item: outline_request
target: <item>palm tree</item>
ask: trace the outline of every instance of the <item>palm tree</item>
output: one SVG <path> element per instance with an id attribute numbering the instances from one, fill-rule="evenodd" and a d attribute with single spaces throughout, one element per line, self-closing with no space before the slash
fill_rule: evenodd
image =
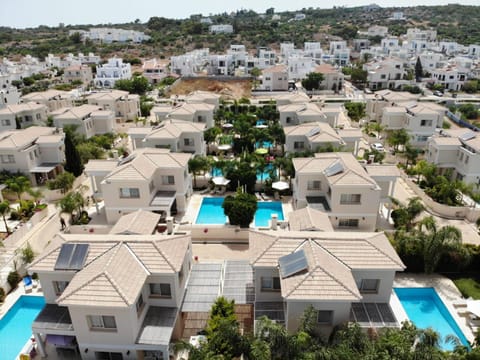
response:
<path id="1" fill-rule="evenodd" d="M 193 174 L 194 182 L 194 188 L 197 188 L 196 177 L 199 173 L 203 171 L 207 171 L 209 167 L 209 163 L 208 159 L 204 156 L 196 156 L 192 158 L 191 158 L 188 163 L 189 171 Z"/>
<path id="2" fill-rule="evenodd" d="M 18 200 L 21 200 L 21 195 L 29 189 L 30 189 L 31 185 L 29 179 L 24 176 L 17 176 L 17 177 L 6 180 L 6 184 L 9 189 L 17 194 Z"/>
<path id="3" fill-rule="evenodd" d="M 419 197 L 411 198 L 406 206 L 399 201 L 399 200 L 392 197 L 391 199 L 392 203 L 396 208 L 391 215 L 393 221 L 396 229 L 403 228 L 409 232 L 414 226 L 416 217 L 422 213 L 426 209 Z"/>
<path id="4" fill-rule="evenodd" d="M 417 225 L 417 229 L 415 235 L 419 242 L 422 250 L 424 262 L 424 269 L 425 273 L 429 274 L 434 272 L 439 262 L 443 255 L 451 251 L 455 251 L 464 255 L 464 250 L 462 246 L 462 234 L 460 230 L 453 226 L 449 225 L 438 228 L 436 221 L 431 215 L 421 220 Z"/>
<path id="5" fill-rule="evenodd" d="M 71 223 L 75 223 L 74 213 L 76 212 L 78 217 L 81 214 L 85 205 L 85 201 L 81 192 L 77 190 L 76 192 L 72 192 L 68 194 L 62 199 L 59 201 L 58 205 L 60 208 L 62 213 L 66 213 L 70 215 Z"/>
<path id="6" fill-rule="evenodd" d="M 27 191 L 29 195 L 33 198 L 36 206 L 38 206 L 41 198 L 43 197 L 43 194 L 41 190 L 37 189 L 28 189 Z"/>
<path id="7" fill-rule="evenodd" d="M 5 201 L 0 202 L 0 214 L 1 214 L 5 225 L 6 231 L 8 235 L 12 233 L 11 232 L 6 221 L 6 215 L 10 213 L 11 211 L 10 205 L 8 201 L 7 200 L 3 200 Z"/>

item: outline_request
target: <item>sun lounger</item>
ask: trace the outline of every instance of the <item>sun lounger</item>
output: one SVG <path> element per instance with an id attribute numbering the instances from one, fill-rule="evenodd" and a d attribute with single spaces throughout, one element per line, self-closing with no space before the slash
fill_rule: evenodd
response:
<path id="1" fill-rule="evenodd" d="M 271 199 L 269 196 L 264 193 L 261 193 L 261 195 L 263 199 L 263 200 L 268 201 L 272 200 Z"/>
<path id="2" fill-rule="evenodd" d="M 32 292 L 33 286 L 32 278 L 29 276 L 27 276 L 23 278 L 23 282 L 25 291 L 25 293 L 29 293 Z"/>
<path id="3" fill-rule="evenodd" d="M 261 194 L 256 192 L 255 195 L 257 199 L 257 201 L 262 201 L 263 199 L 261 195 Z"/>

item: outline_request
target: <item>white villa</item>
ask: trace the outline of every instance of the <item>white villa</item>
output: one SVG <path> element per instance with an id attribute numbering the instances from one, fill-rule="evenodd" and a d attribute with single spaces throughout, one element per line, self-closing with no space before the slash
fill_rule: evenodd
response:
<path id="1" fill-rule="evenodd" d="M 304 310 L 311 304 L 317 312 L 318 330 L 324 335 L 328 336 L 335 326 L 355 319 L 358 315 L 372 307 L 380 310 L 380 317 L 378 326 L 389 327 L 399 326 L 389 305 L 394 278 L 397 271 L 403 271 L 405 267 L 387 238 L 383 233 L 371 233 L 351 232 L 351 233 L 311 231 L 307 233 L 303 231 L 287 231 L 255 232 L 251 231 L 249 239 L 250 245 L 250 258 L 254 273 L 255 295 L 255 318 L 265 315 L 276 321 L 283 323 L 290 332 L 297 331 Z M 371 322 L 363 323 L 359 320 L 361 326 L 372 327 Z"/>
<path id="2" fill-rule="evenodd" d="M 87 139 L 95 135 L 109 133 L 113 132 L 113 128 L 115 121 L 114 113 L 110 110 L 102 110 L 100 106 L 84 104 L 80 106 L 71 108 L 64 108 L 52 113 L 54 126 L 62 128 L 68 125 L 74 125 L 78 127 L 74 130 L 77 132 L 84 135 Z"/>
<path id="3" fill-rule="evenodd" d="M 313 158 L 294 158 L 293 163 L 295 170 L 295 178 L 293 182 L 293 195 L 294 207 L 298 209 L 309 206 L 319 209 L 327 213 L 334 228 L 361 231 L 375 231 L 381 204 L 390 203 L 399 171 L 394 165 L 372 165 L 362 166 L 352 153 L 317 153 Z"/>
<path id="4" fill-rule="evenodd" d="M 21 99 L 24 103 L 32 103 L 44 105 L 48 108 L 48 112 L 52 112 L 65 107 L 72 107 L 73 105 L 74 96 L 68 92 L 58 90 L 51 89 L 41 92 L 33 92 L 22 96 Z"/>
<path id="5" fill-rule="evenodd" d="M 130 213 L 139 209 L 165 213 L 169 216 L 177 211 L 184 212 L 192 192 L 192 179 L 188 172 L 188 161 L 192 155 L 187 153 L 172 153 L 168 149 L 150 148 L 138 149 L 126 158 L 119 160 L 90 160 L 85 167 L 85 171 L 91 180 L 91 186 L 95 198 L 104 200 L 107 222 L 111 224 L 116 222 L 122 215 Z"/>
<path id="6" fill-rule="evenodd" d="M 132 141 L 133 149 L 149 147 L 150 148 L 166 148 L 173 152 L 181 152 L 192 153 L 196 155 L 206 155 L 206 148 L 203 133 L 205 129 L 205 124 L 199 123 L 194 123 L 182 120 L 174 119 L 167 119 L 160 124 L 152 128 L 148 127 L 133 127 L 129 129 L 128 134 Z"/>
<path id="7" fill-rule="evenodd" d="M 122 122 L 130 120 L 134 120 L 140 116 L 140 97 L 136 94 L 130 94 L 126 91 L 118 90 L 113 90 L 93 93 L 86 97 L 88 104 L 97 106 L 105 110 L 109 110 L 113 112 L 116 119 Z"/>
<path id="8" fill-rule="evenodd" d="M 64 170 L 62 165 L 65 160 L 64 147 L 64 134 L 56 128 L 33 126 L 28 128 L 20 130 L 12 130 L 0 132 L 0 170 L 6 170 L 13 173 L 20 172 L 26 175 L 31 181 L 33 185 L 42 185 L 46 180 L 55 178 L 60 173 Z"/>
<path id="9" fill-rule="evenodd" d="M 7 105 L 6 107 L 0 109 L 0 131 L 12 129 L 16 129 L 16 123 L 18 122 L 23 129 L 33 125 L 45 125 L 47 120 L 47 106 L 32 102 L 27 103 Z"/>
<path id="10" fill-rule="evenodd" d="M 461 180 L 469 184 L 477 185 L 480 181 L 480 138 L 477 133 L 464 128 L 446 130 L 446 129 L 428 139 L 426 155 L 426 160 L 431 163 L 435 164 L 439 170 L 440 174 L 444 174 L 448 171 L 451 171 L 452 180 Z"/>
<path id="11" fill-rule="evenodd" d="M 95 86 L 103 88 L 113 88 L 117 80 L 126 79 L 130 79 L 132 76 L 130 63 L 124 63 L 122 59 L 114 57 L 109 59 L 107 63 L 102 65 L 98 65 L 96 69 L 96 75 L 94 80 Z"/>
<path id="12" fill-rule="evenodd" d="M 287 127 L 285 129 L 286 140 L 285 143 L 285 149 L 286 153 L 299 152 L 307 150 L 315 151 L 317 148 L 331 145 L 335 148 L 345 148 L 351 150 L 355 155 L 358 153 L 359 143 L 362 137 L 361 129 L 339 130 L 333 129 L 329 124 L 320 122 L 310 122 L 299 125 Z"/>
<path id="13" fill-rule="evenodd" d="M 78 347 L 82 360 L 95 360 L 100 358 L 117 359 L 170 359 L 170 343 L 180 338 L 179 324 L 179 311 L 184 297 L 192 263 L 192 249 L 190 235 L 86 235 L 62 234 L 55 237 L 47 250 L 30 265 L 29 272 L 37 272 L 47 304 L 31 326 L 40 356 L 47 357 L 45 342 L 55 344 L 61 341 L 64 346 Z"/>

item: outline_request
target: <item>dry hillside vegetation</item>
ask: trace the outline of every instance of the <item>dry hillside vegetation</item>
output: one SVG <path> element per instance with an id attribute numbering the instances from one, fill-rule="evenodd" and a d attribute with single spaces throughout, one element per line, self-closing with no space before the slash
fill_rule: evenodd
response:
<path id="1" fill-rule="evenodd" d="M 250 98 L 251 94 L 251 90 L 252 84 L 250 80 L 233 80 L 223 81 L 210 78 L 211 79 L 200 78 L 202 79 L 180 79 L 173 84 L 169 91 L 169 95 L 185 95 L 197 90 L 210 91 L 221 95 L 226 98 L 237 99 L 244 97 Z"/>

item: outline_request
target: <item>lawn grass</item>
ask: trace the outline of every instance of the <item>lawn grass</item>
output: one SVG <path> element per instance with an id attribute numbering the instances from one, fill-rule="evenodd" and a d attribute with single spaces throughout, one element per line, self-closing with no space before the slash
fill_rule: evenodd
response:
<path id="1" fill-rule="evenodd" d="M 453 281 L 461 293 L 462 293 L 463 297 L 467 298 L 480 299 L 480 282 L 474 278 L 469 277 L 467 278 L 461 278 L 453 279 Z"/>

